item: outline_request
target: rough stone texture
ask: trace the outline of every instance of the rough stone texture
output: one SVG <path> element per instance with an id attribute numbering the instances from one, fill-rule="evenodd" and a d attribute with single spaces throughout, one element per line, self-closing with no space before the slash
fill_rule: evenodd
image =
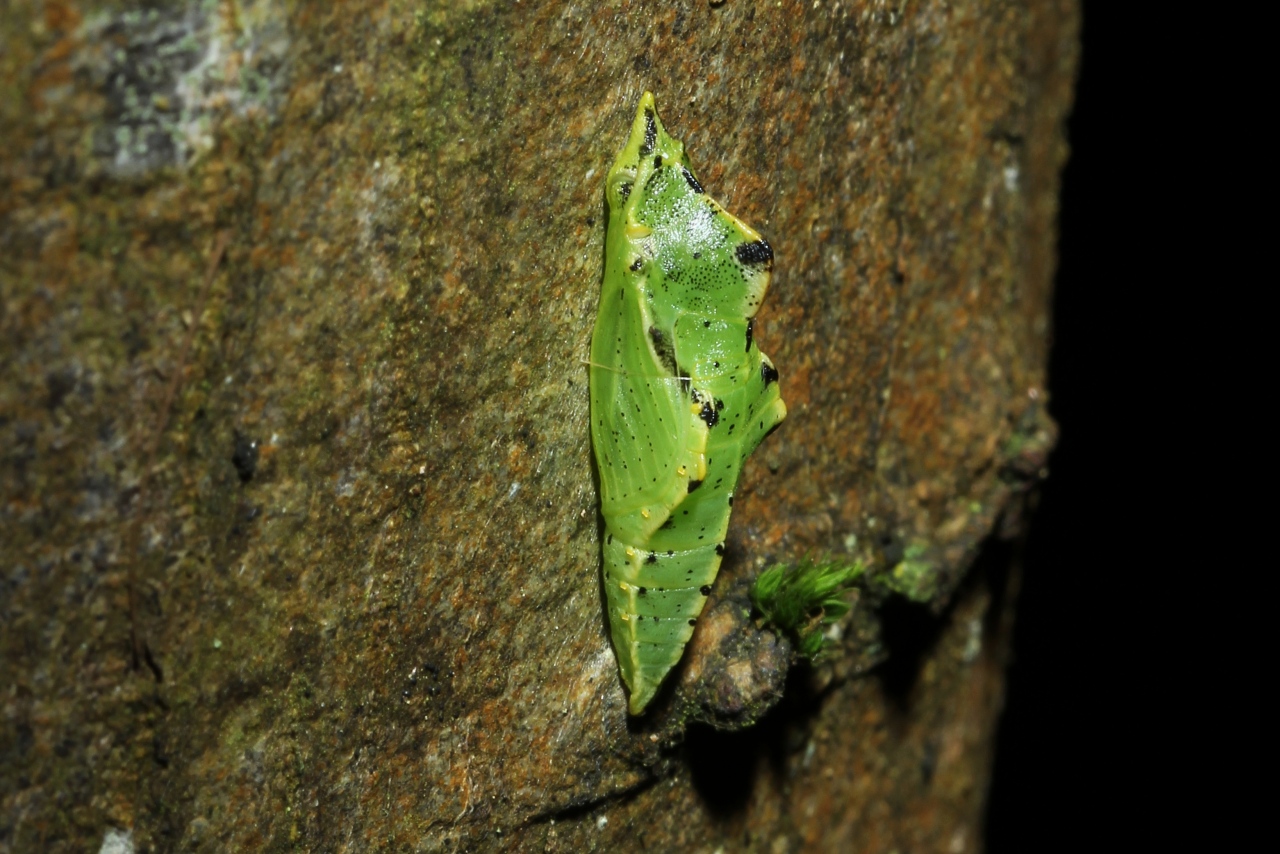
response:
<path id="1" fill-rule="evenodd" d="M 528 2 L 288 4 L 271 0 L 139 4 L 13 1 L 0 21 L 0 850 L 279 850 L 977 850 L 1007 640 L 1010 537 L 1054 438 L 1043 392 L 1057 183 L 1076 55 L 1075 2 Z M 778 263 L 756 335 L 779 367 L 791 416 L 747 463 L 723 572 L 678 678 L 645 719 L 629 722 L 601 611 L 596 494 L 588 442 L 585 357 L 600 283 L 604 224 L 601 180 L 647 87 L 711 193 L 771 240 Z M 826 665 L 788 671 L 790 648 L 751 621 L 746 590 L 759 567 L 811 551 L 859 556 L 873 569 Z"/>

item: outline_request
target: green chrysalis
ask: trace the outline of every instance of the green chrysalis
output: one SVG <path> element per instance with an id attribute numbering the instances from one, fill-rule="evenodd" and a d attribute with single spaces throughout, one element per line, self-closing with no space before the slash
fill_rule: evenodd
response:
<path id="1" fill-rule="evenodd" d="M 681 655 L 719 569 L 735 486 L 744 460 L 786 415 L 775 367 L 753 342 L 752 319 L 766 294 L 774 253 L 762 237 L 707 196 L 690 169 L 683 144 L 668 136 L 657 116 L 651 92 L 641 97 L 629 140 L 606 177 L 609 216 L 602 295 L 592 342 L 590 374 L 592 439 L 599 472 L 604 522 L 603 573 L 612 639 L 632 714 L 641 714 Z"/>

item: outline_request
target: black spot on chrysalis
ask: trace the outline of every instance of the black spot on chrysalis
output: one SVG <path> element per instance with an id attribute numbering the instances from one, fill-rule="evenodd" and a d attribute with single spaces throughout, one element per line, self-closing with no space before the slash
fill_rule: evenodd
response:
<path id="1" fill-rule="evenodd" d="M 638 256 L 630 266 L 629 269 L 634 272 L 639 271 L 643 266 L 643 259 Z"/>
<path id="2" fill-rule="evenodd" d="M 643 596 L 647 594 L 647 588 L 643 587 L 639 587 L 638 590 L 639 595 Z"/>
<path id="3" fill-rule="evenodd" d="M 720 543 L 716 545 L 716 555 L 723 556 L 725 552 L 724 543 Z"/>
<path id="4" fill-rule="evenodd" d="M 618 194 L 621 201 L 625 202 L 629 197 L 632 187 L 632 182 L 624 182 L 618 186 Z"/>
<path id="5" fill-rule="evenodd" d="M 696 624 L 696 620 L 694 619 L 689 619 L 687 623 L 691 626 L 695 626 Z"/>
<path id="6" fill-rule="evenodd" d="M 654 347 L 654 351 L 660 361 L 670 372 L 673 377 L 681 374 L 676 362 L 673 342 L 657 326 L 651 326 L 648 331 Z"/>
<path id="7" fill-rule="evenodd" d="M 683 176 L 690 188 L 696 193 L 701 194 L 705 192 L 704 189 L 689 169 L 682 167 L 681 170 Z"/>
<path id="8" fill-rule="evenodd" d="M 747 322 L 745 338 L 746 342 L 746 351 L 749 352 L 753 342 L 754 326 L 754 318 L 750 318 Z"/>
<path id="9" fill-rule="evenodd" d="M 738 260 L 745 265 L 758 265 L 770 263 L 773 259 L 773 252 L 766 240 L 760 240 L 738 244 L 734 251 Z"/>
<path id="10" fill-rule="evenodd" d="M 662 155 L 657 155 L 654 160 L 654 168 L 659 170 L 662 166 Z"/>
<path id="11" fill-rule="evenodd" d="M 718 423 L 720 418 L 718 409 L 710 399 L 703 402 L 699 417 L 707 424 L 708 428 L 712 428 Z M 724 404 L 720 403 L 721 409 Z"/>
<path id="12" fill-rule="evenodd" d="M 655 115 L 653 111 L 645 109 L 645 137 L 639 152 L 643 156 L 647 156 L 653 152 L 656 145 L 657 128 Z"/>
<path id="13" fill-rule="evenodd" d="M 688 484 L 688 493 L 694 492 L 697 488 L 701 486 L 703 482 L 702 480 L 690 480 Z M 687 516 L 687 510 L 686 513 Z"/>
<path id="14" fill-rule="evenodd" d="M 657 562 L 657 557 L 655 553 L 650 553 L 646 561 L 648 563 L 652 564 Z"/>
<path id="15" fill-rule="evenodd" d="M 779 378 L 779 374 L 775 367 L 767 362 L 762 362 L 761 369 L 761 375 L 764 385 L 767 386 L 771 383 L 776 382 Z"/>
<path id="16" fill-rule="evenodd" d="M 712 591 L 711 585 L 703 585 L 700 589 L 700 593 L 704 596 L 709 596 Z"/>

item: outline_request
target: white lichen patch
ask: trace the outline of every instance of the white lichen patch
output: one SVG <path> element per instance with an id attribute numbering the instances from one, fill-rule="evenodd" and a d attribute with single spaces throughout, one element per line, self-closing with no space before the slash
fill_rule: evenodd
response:
<path id="1" fill-rule="evenodd" d="M 404 182 L 401 169 L 394 160 L 375 160 L 365 176 L 356 207 L 356 221 L 359 227 L 359 242 L 369 261 L 368 274 L 371 281 L 384 288 L 393 281 L 393 275 L 384 243 L 385 236 L 395 231 L 391 224 L 403 217 Z"/>
<path id="2" fill-rule="evenodd" d="M 283 78 L 287 41 L 284 12 L 277 0 L 233 3 L 196 0 L 170 9 L 148 8 L 101 14 L 87 18 L 79 33 L 78 74 L 106 97 L 103 117 L 92 138 L 93 155 L 109 174 L 119 177 L 137 176 L 167 166 L 185 166 L 213 145 L 219 123 L 229 116 L 265 120 L 273 116 Z"/>
<path id="3" fill-rule="evenodd" d="M 104 835 L 98 854 L 133 854 L 135 848 L 132 830 L 126 829 L 108 828 Z"/>

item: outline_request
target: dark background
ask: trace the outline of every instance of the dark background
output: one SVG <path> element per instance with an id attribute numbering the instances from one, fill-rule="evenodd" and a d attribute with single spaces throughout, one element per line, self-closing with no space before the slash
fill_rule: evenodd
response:
<path id="1" fill-rule="evenodd" d="M 1050 411 L 1062 430 L 1026 544 L 1006 705 L 999 732 L 986 831 L 988 853 L 1129 850 L 1125 843 L 1177 835 L 1203 817 L 1203 808 L 1182 812 L 1160 793 L 1203 786 L 1189 760 L 1162 768 L 1147 746 L 1172 734 L 1165 747 L 1184 757 L 1203 733 L 1196 726 L 1172 735 L 1173 720 L 1186 714 L 1167 681 L 1170 659 L 1183 657 L 1177 615 L 1199 611 L 1195 586 L 1184 587 L 1178 568 L 1198 559 L 1192 525 L 1177 522 L 1177 496 L 1194 503 L 1195 441 L 1168 455 L 1170 435 L 1204 406 L 1195 372 L 1178 363 L 1199 342 L 1168 322 L 1171 304 L 1193 308 L 1204 299 L 1205 281 L 1193 302 L 1187 291 L 1192 240 L 1183 244 L 1175 196 L 1192 190 L 1203 174 L 1194 157 L 1177 164 L 1170 155 L 1196 122 L 1196 102 L 1183 77 L 1200 64 L 1190 52 L 1179 56 L 1129 4 L 1085 2 L 1079 84 L 1068 133 L 1072 154 L 1063 174 L 1052 349 L 1049 367 Z M 1150 60 L 1148 51 L 1163 44 L 1169 55 L 1162 61 Z M 1179 587 L 1185 595 L 1180 605 L 1163 599 Z M 1164 113 L 1175 93 L 1183 104 Z M 1181 44 L 1213 41 L 1207 35 Z M 1178 393 L 1164 395 L 1173 380 Z"/>

